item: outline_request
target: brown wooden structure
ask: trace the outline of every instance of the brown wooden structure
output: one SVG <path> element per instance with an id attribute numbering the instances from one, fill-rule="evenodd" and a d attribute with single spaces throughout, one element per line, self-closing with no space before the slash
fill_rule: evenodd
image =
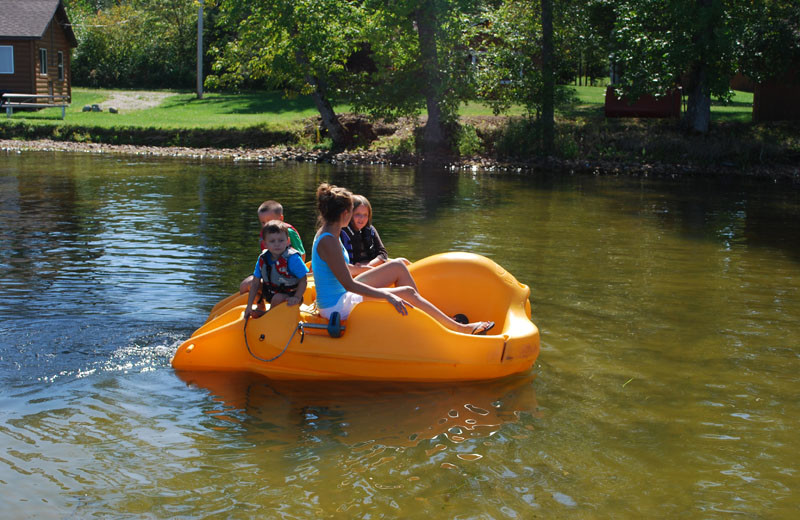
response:
<path id="1" fill-rule="evenodd" d="M 634 101 L 625 97 L 618 98 L 613 86 L 607 86 L 604 109 L 606 117 L 630 117 L 653 118 L 679 118 L 681 113 L 681 89 L 673 89 L 669 94 L 658 98 L 651 95 L 643 95 Z"/>
<path id="2" fill-rule="evenodd" d="M 0 0 L 0 94 L 10 93 L 49 96 L 58 99 L 71 99 L 71 82 L 70 67 L 71 49 L 78 45 L 61 0 Z"/>

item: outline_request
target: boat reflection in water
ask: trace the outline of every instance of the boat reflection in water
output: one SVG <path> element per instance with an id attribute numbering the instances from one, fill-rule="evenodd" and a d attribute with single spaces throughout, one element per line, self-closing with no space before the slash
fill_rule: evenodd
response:
<path id="1" fill-rule="evenodd" d="M 488 437 L 500 429 L 503 424 L 516 422 L 522 413 L 536 414 L 537 405 L 533 383 L 535 376 L 530 372 L 490 381 L 441 384 L 405 383 L 278 381 L 267 379 L 256 374 L 227 372 L 193 372 L 177 371 L 178 376 L 189 385 L 206 390 L 211 394 L 215 406 L 206 412 L 219 420 L 213 427 L 244 428 L 250 434 L 266 435 L 261 441 L 266 444 L 295 443 L 299 432 L 327 435 L 347 444 L 375 442 L 386 446 L 409 447 L 441 435 L 456 443 L 472 438 Z"/>

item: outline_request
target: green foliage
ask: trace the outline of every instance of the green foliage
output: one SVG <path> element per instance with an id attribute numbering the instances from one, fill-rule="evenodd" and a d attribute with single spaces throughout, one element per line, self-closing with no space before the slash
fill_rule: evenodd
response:
<path id="1" fill-rule="evenodd" d="M 236 0 L 221 0 L 220 24 L 227 26 L 236 36 L 223 47 L 212 47 L 212 53 L 216 56 L 213 75 L 206 80 L 209 86 L 226 86 L 239 85 L 251 78 L 263 79 L 271 86 L 285 89 L 288 98 L 298 95 L 311 95 L 322 118 L 323 124 L 338 148 L 345 147 L 349 140 L 332 107 L 335 102 L 342 99 L 341 90 L 347 82 L 345 71 L 346 60 L 357 50 L 360 8 L 357 3 L 344 0 L 330 0 L 323 2 L 312 0 L 255 0 L 247 2 Z"/>
<path id="2" fill-rule="evenodd" d="M 608 58 L 611 47 L 611 38 L 615 17 L 612 3 L 607 0 L 564 0 L 555 3 L 554 23 L 555 37 L 559 58 L 558 82 L 564 84 L 569 83 L 575 76 L 580 74 L 590 80 L 593 85 L 607 78 L 609 66 Z"/>
<path id="3" fill-rule="evenodd" d="M 758 82 L 771 78 L 781 77 L 796 64 L 800 62 L 800 3 L 796 0 L 762 0 L 752 4 L 748 11 L 748 23 L 742 37 L 742 46 L 744 50 L 740 65 L 743 72 Z"/>
<path id="4" fill-rule="evenodd" d="M 555 138 L 555 155 L 564 159 L 576 159 L 580 154 L 580 148 L 575 136 L 567 132 L 557 132 Z"/>
<path id="5" fill-rule="evenodd" d="M 511 118 L 497 136 L 495 142 L 495 151 L 498 156 L 502 158 L 525 158 L 534 156 L 539 154 L 541 150 L 541 127 L 536 121 L 530 118 Z"/>
<path id="6" fill-rule="evenodd" d="M 192 87 L 196 80 L 196 42 L 197 4 L 192 0 L 131 0 L 113 4 L 93 14 L 86 8 L 94 3 L 73 0 L 70 12 L 79 42 L 72 64 L 73 81 L 75 85 L 98 87 L 126 87 L 131 88 Z"/>
<path id="7" fill-rule="evenodd" d="M 479 96 L 491 106 L 496 114 L 508 111 L 511 106 L 518 105 L 524 107 L 528 118 L 537 118 L 541 111 L 543 99 L 543 83 L 541 59 L 542 27 L 538 12 L 530 8 L 530 3 L 518 0 L 505 0 L 496 9 L 486 8 L 483 14 L 484 22 L 471 27 L 472 41 L 478 42 L 476 76 Z M 556 28 L 555 63 L 563 67 L 568 64 L 564 22 Z M 557 87 L 555 93 L 556 106 L 568 106 L 573 100 L 572 91 L 564 87 Z M 556 77 L 569 76 L 569 70 L 561 67 L 555 71 Z"/>
<path id="8" fill-rule="evenodd" d="M 541 136 L 542 132 L 542 122 L 529 118 L 509 118 L 505 126 L 491 138 L 494 142 L 494 152 L 500 159 L 528 159 L 532 157 L 539 156 L 544 153 Z M 558 157 L 566 159 L 574 159 L 582 153 L 578 141 L 582 132 L 581 128 L 568 125 L 561 125 L 557 130 L 555 136 L 553 154 Z"/>
<path id="9" fill-rule="evenodd" d="M 437 90 L 429 96 L 441 107 L 444 124 L 455 122 L 459 106 L 463 101 L 473 98 L 475 90 L 473 71 L 469 63 L 468 27 L 480 20 L 479 2 L 474 0 L 432 0 L 426 3 L 415 0 L 398 0 L 390 3 L 380 0 L 363 1 L 365 24 L 360 35 L 374 65 L 370 70 L 356 71 L 352 76 L 348 93 L 355 109 L 390 120 L 405 116 L 415 116 L 426 107 L 427 88 L 432 86 Z M 420 22 L 423 18 L 435 24 L 435 48 L 425 48 L 426 43 L 419 33 Z M 434 52 L 437 61 L 435 69 L 425 60 L 426 52 Z"/>
<path id="10" fill-rule="evenodd" d="M 91 133 L 78 131 L 71 132 L 71 140 L 77 142 L 81 143 L 92 142 L 92 138 Z"/>
<path id="11" fill-rule="evenodd" d="M 315 143 L 311 147 L 312 150 L 319 151 L 331 151 L 334 149 L 334 145 L 333 141 L 329 138 L 325 138 Z"/>
<path id="12" fill-rule="evenodd" d="M 237 0 L 221 0 L 219 24 L 235 34 L 235 38 L 221 46 L 212 46 L 210 51 L 215 57 L 212 75 L 205 81 L 211 87 L 231 87 L 241 85 L 250 79 L 264 79 L 270 86 L 284 89 L 289 96 L 310 94 L 319 83 L 325 84 L 327 98 L 334 101 L 338 98 L 344 78 L 346 58 L 355 51 L 355 41 L 358 35 L 358 21 L 359 11 L 355 3 L 342 0 L 330 0 L 323 2 L 312 0 L 256 0 L 245 2 Z"/>
<path id="13" fill-rule="evenodd" d="M 414 133 L 406 137 L 398 139 L 389 143 L 389 152 L 400 155 L 411 155 L 417 152 L 418 147 L 416 140 L 416 134 Z"/>
<path id="14" fill-rule="evenodd" d="M 458 128 L 456 139 L 456 145 L 459 155 L 464 156 L 472 156 L 481 154 L 484 148 L 482 140 L 478 134 L 477 129 L 471 125 L 463 125 Z"/>
<path id="15" fill-rule="evenodd" d="M 626 0 L 616 5 L 617 16 L 614 31 L 615 42 L 613 58 L 622 71 L 619 88 L 634 99 L 644 93 L 663 95 L 681 81 L 681 76 L 691 73 L 692 67 L 703 66 L 706 91 L 711 95 L 727 99 L 731 94 L 729 86 L 730 77 L 735 73 L 741 51 L 740 36 L 744 31 L 750 0 Z"/>
<path id="16" fill-rule="evenodd" d="M 747 33 L 758 3 L 751 0 L 626 0 L 617 5 L 617 19 L 615 25 L 615 47 L 614 58 L 620 71 L 619 91 L 634 99 L 645 93 L 662 95 L 680 83 L 687 96 L 687 108 L 683 118 L 686 128 L 694 132 L 705 133 L 709 130 L 711 97 L 729 100 L 732 94 L 729 86 L 730 80 L 749 50 L 742 45 L 742 36 Z"/>

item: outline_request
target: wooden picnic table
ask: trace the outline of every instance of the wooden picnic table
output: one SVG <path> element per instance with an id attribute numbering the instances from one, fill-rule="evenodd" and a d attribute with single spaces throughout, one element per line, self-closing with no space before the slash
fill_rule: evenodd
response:
<path id="1" fill-rule="evenodd" d="M 13 108 L 41 108 L 60 107 L 62 112 L 61 119 L 65 119 L 65 108 L 70 105 L 67 101 L 70 96 L 62 95 L 40 94 L 5 93 L 0 96 L 0 106 L 6 109 L 7 118 L 10 118 L 13 113 Z"/>

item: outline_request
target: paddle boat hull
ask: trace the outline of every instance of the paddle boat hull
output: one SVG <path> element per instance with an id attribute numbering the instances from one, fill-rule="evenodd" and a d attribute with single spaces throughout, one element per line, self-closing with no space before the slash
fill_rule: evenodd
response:
<path id="1" fill-rule="evenodd" d="M 198 371 L 247 371 L 278 379 L 417 381 L 424 382 L 480 380 L 497 378 L 529 370 L 538 356 L 540 346 L 539 331 L 530 319 L 530 289 L 493 261 L 472 253 L 443 253 L 415 262 L 409 267 L 422 295 L 449 315 L 462 313 L 474 320 L 492 320 L 497 324 L 487 336 L 474 336 L 451 331 L 420 310 L 411 308 L 407 316 L 400 315 L 393 307 L 382 301 L 368 301 L 358 304 L 344 323 L 339 337 L 332 337 L 327 329 L 327 321 L 300 306 L 277 305 L 263 316 L 244 323 L 245 296 L 234 295 L 215 306 L 205 324 L 177 349 L 171 365 L 177 370 Z M 314 298 L 314 289 L 311 283 L 305 295 L 307 301 Z"/>

